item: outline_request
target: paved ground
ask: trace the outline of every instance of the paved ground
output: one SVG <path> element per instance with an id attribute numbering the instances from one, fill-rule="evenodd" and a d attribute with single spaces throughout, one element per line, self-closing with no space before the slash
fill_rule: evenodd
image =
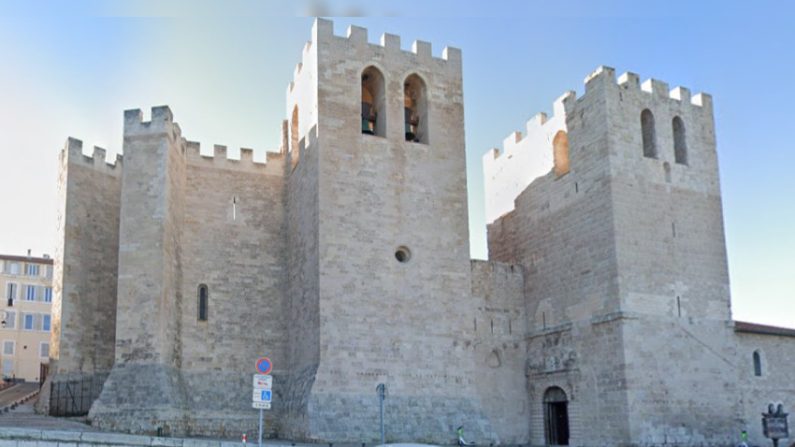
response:
<path id="1" fill-rule="evenodd" d="M 39 387 L 39 383 L 19 383 L 0 391 L 0 408 L 4 407 L 11 404 L 17 400 L 37 390 Z"/>
<path id="2" fill-rule="evenodd" d="M 0 446 L 13 446 L 30 445 L 29 439 L 44 439 L 50 444 L 63 442 L 79 446 L 93 447 L 99 444 L 108 446 L 173 447 L 257 447 L 256 439 L 250 441 L 248 445 L 230 440 L 219 440 L 204 438 L 161 438 L 102 432 L 84 423 L 85 418 L 59 418 L 34 414 L 33 403 L 36 399 L 32 400 L 6 413 L 0 413 Z M 319 444 L 305 444 L 282 440 L 267 439 L 262 443 L 270 447 L 318 447 Z M 393 444 L 394 447 L 432 447 L 424 444 Z M 344 444 L 339 447 L 358 447 L 362 444 Z M 367 447 L 375 447 L 372 443 Z M 32 391 L 29 388 L 26 394 Z"/>
<path id="3" fill-rule="evenodd" d="M 23 428 L 33 428 L 43 430 L 87 431 L 95 431 L 97 430 L 82 422 L 83 418 L 58 418 L 40 415 L 34 413 L 33 408 L 34 398 L 32 400 L 6 413 L 0 413 L 0 427 Z"/>

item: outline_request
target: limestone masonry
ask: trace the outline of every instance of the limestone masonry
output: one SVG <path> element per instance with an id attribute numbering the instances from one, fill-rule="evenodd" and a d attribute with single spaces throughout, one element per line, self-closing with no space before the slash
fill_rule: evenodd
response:
<path id="1" fill-rule="evenodd" d="M 236 438 L 256 430 L 257 412 L 250 407 L 254 359 L 267 354 L 273 361 L 274 408 L 266 413 L 267 435 L 303 441 L 357 443 L 379 440 L 377 384 L 386 383 L 386 440 L 452 444 L 458 425 L 477 444 L 566 444 L 588 446 L 735 445 L 743 428 L 754 444 L 763 444 L 759 415 L 770 402 L 795 404 L 795 331 L 732 321 L 711 97 L 651 80 L 641 85 L 637 75 L 601 67 L 587 78 L 583 96 L 568 92 L 555 103 L 553 116 L 540 115 L 484 157 L 490 262 L 469 260 L 461 51 L 448 47 L 436 58 L 429 43 L 416 41 L 409 52 L 401 49 L 399 36 L 383 34 L 380 45 L 368 43 L 367 30 L 351 26 L 346 37 L 334 36 L 332 23 L 318 18 L 288 89 L 281 149 L 259 164 L 245 148 L 235 160 L 219 145 L 209 157 L 184 136 L 168 107 L 154 107 L 147 122 L 138 109 L 125 112 L 123 155 L 109 165 L 101 148 L 86 157 L 80 141 L 70 138 L 61 154 L 59 243 L 55 259 L 52 371 L 39 406 L 54 415 L 87 414 L 96 427 L 134 433 Z"/>

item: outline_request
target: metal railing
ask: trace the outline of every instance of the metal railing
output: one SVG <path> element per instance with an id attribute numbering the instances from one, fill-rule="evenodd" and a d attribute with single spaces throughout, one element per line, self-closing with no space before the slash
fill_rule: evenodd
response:
<path id="1" fill-rule="evenodd" d="M 61 381 L 51 383 L 50 396 L 50 405 L 49 412 L 51 416 L 67 417 L 87 415 L 92 403 L 98 398 L 104 383 L 107 378 L 107 373 L 103 374 L 98 373 L 96 374 L 82 376 L 78 379 Z"/>

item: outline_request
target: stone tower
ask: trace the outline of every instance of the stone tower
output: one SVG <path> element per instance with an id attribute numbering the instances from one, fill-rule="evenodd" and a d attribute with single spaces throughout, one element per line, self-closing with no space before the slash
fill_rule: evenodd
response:
<path id="1" fill-rule="evenodd" d="M 734 349 L 730 319 L 728 279 L 711 99 L 703 94 L 692 97 L 683 87 L 669 92 L 666 84 L 652 79 L 640 87 L 637 75 L 629 73 L 616 82 L 613 69 L 602 67 L 586 79 L 585 94 L 579 99 L 570 91 L 555 104 L 555 116 L 539 115 L 529 122 L 526 138 L 516 132 L 506 142 L 503 154 L 493 149 L 484 158 L 487 199 L 497 198 L 489 208 L 489 253 L 492 260 L 523 263 L 527 269 L 525 290 L 530 323 L 528 355 L 532 443 L 550 442 L 549 431 L 556 431 L 543 412 L 557 401 L 568 401 L 568 425 L 565 435 L 575 444 L 625 443 L 658 444 L 674 442 L 715 444 L 730 442 L 726 428 L 736 424 L 740 408 L 731 389 L 738 383 L 734 367 Z"/>
<path id="2" fill-rule="evenodd" d="M 318 20 L 288 93 L 287 109 L 294 145 L 290 152 L 293 169 L 288 188 L 288 224 L 291 249 L 291 369 L 295 372 L 288 418 L 291 437 L 355 442 L 376 435 L 378 404 L 375 387 L 384 382 L 389 391 L 387 416 L 402 428 L 388 434 L 388 439 L 448 442 L 455 428 L 462 423 L 479 435 L 492 431 L 472 395 L 474 361 L 462 355 L 472 315 L 466 193 L 461 57 L 459 49 L 446 48 L 441 59 L 432 56 L 430 43 L 414 42 L 411 53 L 401 50 L 399 36 L 383 35 L 380 45 L 369 44 L 365 28 L 349 27 L 347 37 L 334 36 L 330 21 Z"/>

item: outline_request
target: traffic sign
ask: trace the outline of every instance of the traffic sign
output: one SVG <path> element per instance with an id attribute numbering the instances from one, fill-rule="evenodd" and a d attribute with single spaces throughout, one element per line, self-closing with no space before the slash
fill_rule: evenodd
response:
<path id="1" fill-rule="evenodd" d="M 271 389 L 272 385 L 272 375 L 254 374 L 253 377 L 253 387 L 255 390 L 260 389 Z"/>
<path id="2" fill-rule="evenodd" d="M 271 402 L 252 402 L 252 408 L 256 409 L 267 410 L 271 409 Z"/>
<path id="3" fill-rule="evenodd" d="M 256 368 L 259 373 L 267 375 L 271 372 L 272 368 L 272 363 L 268 357 L 260 357 L 256 362 Z"/>
<path id="4" fill-rule="evenodd" d="M 267 389 L 260 390 L 253 390 L 252 399 L 253 402 L 271 402 L 272 398 L 272 391 Z"/>

